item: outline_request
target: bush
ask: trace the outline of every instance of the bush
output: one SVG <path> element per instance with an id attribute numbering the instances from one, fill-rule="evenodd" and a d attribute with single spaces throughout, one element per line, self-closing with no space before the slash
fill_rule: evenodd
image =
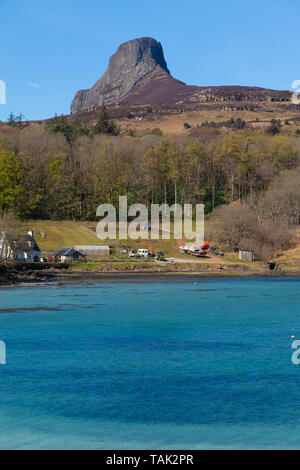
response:
<path id="1" fill-rule="evenodd" d="M 269 122 L 271 123 L 269 127 L 267 129 L 267 133 L 271 135 L 275 135 L 280 133 L 281 125 L 281 124 L 280 120 L 273 119 Z"/>
<path id="2" fill-rule="evenodd" d="M 221 248 L 236 251 L 241 249 L 248 250 L 254 250 L 256 257 L 263 260 L 267 260 L 273 257 L 275 253 L 290 246 L 292 235 L 288 227 L 285 223 L 278 220 L 273 221 L 269 219 L 259 220 L 251 207 L 248 203 L 218 207 L 210 218 L 206 232 L 206 237 L 217 243 Z"/>
<path id="3" fill-rule="evenodd" d="M 146 129 L 143 133 L 146 135 L 151 134 L 155 135 L 162 136 L 163 134 L 162 130 L 159 128 L 154 128 L 150 129 Z"/>
<path id="4" fill-rule="evenodd" d="M 27 125 L 24 121 L 25 116 L 21 113 L 17 116 L 15 116 L 13 112 L 11 112 L 6 122 L 9 126 L 22 129 Z"/>
<path id="5" fill-rule="evenodd" d="M 130 137 L 134 137 L 134 135 L 135 135 L 133 130 L 131 129 L 129 129 L 125 131 L 123 135 L 126 136 Z"/>
<path id="6" fill-rule="evenodd" d="M 239 129 L 243 129 L 245 126 L 245 121 L 240 118 L 237 118 L 234 125 L 235 125 L 235 128 Z"/>

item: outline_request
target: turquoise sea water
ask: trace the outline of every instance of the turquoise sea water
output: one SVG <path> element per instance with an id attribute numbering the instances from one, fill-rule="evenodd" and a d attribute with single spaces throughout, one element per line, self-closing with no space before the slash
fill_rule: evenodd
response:
<path id="1" fill-rule="evenodd" d="M 118 282 L 64 286 L 20 287 L 0 291 L 0 339 L 6 342 L 8 364 L 0 366 L 0 449 L 6 449 L 102 449 L 127 449 L 300 448 L 300 366 L 292 364 L 291 334 L 300 340 L 300 279 L 258 279 L 198 280 L 184 281 Z"/>

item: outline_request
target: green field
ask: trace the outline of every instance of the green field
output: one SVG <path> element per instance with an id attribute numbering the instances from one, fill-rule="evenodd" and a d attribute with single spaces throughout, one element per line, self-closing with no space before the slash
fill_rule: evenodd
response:
<path id="1" fill-rule="evenodd" d="M 23 223 L 22 228 L 24 231 L 33 229 L 34 233 L 34 236 L 41 250 L 47 253 L 51 253 L 60 248 L 67 247 L 73 247 L 76 245 L 96 245 L 105 244 L 88 230 L 83 228 L 84 226 L 89 227 L 87 224 L 70 221 L 52 221 L 42 220 L 40 221 L 32 221 Z"/>
<path id="2" fill-rule="evenodd" d="M 35 238 L 40 248 L 43 252 L 48 254 L 53 252 L 62 247 L 73 247 L 76 245 L 110 245 L 113 255 L 119 255 L 118 246 L 123 245 L 133 249 L 144 248 L 156 251 L 160 249 L 164 251 L 166 256 L 179 256 L 178 245 L 180 244 L 178 240 L 102 240 L 97 238 L 95 230 L 96 223 L 77 222 L 69 221 L 59 221 L 40 220 L 27 222 L 22 224 L 22 231 L 33 230 Z"/>

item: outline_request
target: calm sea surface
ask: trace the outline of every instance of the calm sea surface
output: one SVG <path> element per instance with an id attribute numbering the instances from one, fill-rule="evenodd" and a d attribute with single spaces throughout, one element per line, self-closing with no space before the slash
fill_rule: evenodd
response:
<path id="1" fill-rule="evenodd" d="M 0 339 L 6 342 L 8 364 L 0 366 L 0 449 L 72 449 L 127 449 L 300 448 L 300 366 L 292 364 L 291 334 L 300 340 L 300 279 L 255 279 L 201 280 L 197 279 L 184 281 L 118 282 L 64 286 L 23 287 L 0 290 Z"/>

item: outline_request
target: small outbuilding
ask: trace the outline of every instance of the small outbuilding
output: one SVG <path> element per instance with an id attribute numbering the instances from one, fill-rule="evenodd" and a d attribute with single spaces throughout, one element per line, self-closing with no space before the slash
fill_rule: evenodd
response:
<path id="1" fill-rule="evenodd" d="M 75 249 L 78 250 L 88 256 L 97 257 L 109 256 L 110 254 L 110 248 L 109 246 L 101 245 L 95 245 L 93 246 L 75 246 Z"/>
<path id="2" fill-rule="evenodd" d="M 254 260 L 254 251 L 252 250 L 240 250 L 239 253 L 239 259 L 245 261 L 253 262 Z"/>
<path id="3" fill-rule="evenodd" d="M 76 249 L 74 248 L 62 248 L 53 253 L 52 257 L 58 262 L 65 262 L 84 261 L 85 259 L 85 255 Z"/>

